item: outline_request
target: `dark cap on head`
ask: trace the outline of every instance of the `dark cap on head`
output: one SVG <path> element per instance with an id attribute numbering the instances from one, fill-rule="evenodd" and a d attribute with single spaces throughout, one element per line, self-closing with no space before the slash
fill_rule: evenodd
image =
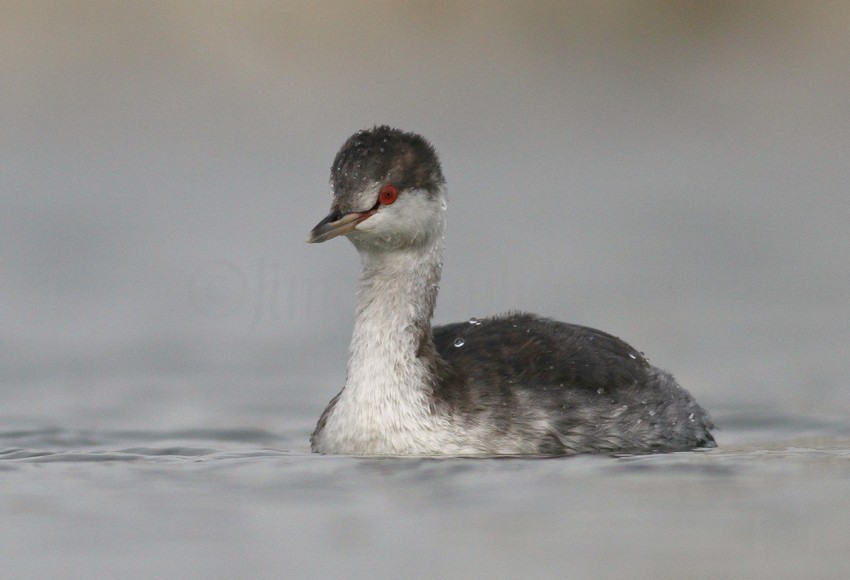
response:
<path id="1" fill-rule="evenodd" d="M 357 132 L 345 142 L 335 157 L 331 172 L 331 183 L 335 198 L 344 198 L 381 182 L 392 183 L 401 190 L 418 188 L 435 194 L 444 183 L 441 167 L 433 146 L 424 138 L 417 134 L 403 131 L 383 125 Z"/>

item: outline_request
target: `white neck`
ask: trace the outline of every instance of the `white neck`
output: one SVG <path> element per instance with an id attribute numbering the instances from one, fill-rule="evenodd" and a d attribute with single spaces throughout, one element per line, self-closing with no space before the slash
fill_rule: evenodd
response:
<path id="1" fill-rule="evenodd" d="M 386 454 L 429 453 L 444 446 L 449 427 L 433 408 L 434 364 L 430 322 L 435 305 L 442 264 L 443 242 L 441 226 L 428 245 L 388 252 L 362 251 L 362 273 L 346 383 L 326 421 L 324 428 L 316 434 L 318 451 L 355 454 Z"/>

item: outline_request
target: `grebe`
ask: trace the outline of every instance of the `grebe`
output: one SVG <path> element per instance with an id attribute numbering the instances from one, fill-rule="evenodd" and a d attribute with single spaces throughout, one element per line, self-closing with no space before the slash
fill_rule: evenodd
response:
<path id="1" fill-rule="evenodd" d="M 615 336 L 590 328 L 559 322 L 522 312 L 431 328 L 442 264 L 446 198 L 445 182 L 435 150 L 423 137 L 383 125 L 353 134 L 336 154 L 331 173 L 333 197 L 330 214 L 310 232 L 307 242 L 321 242 L 345 234 L 361 255 L 362 273 L 345 385 L 324 410 L 310 439 L 313 452 L 361 455 L 497 455 L 672 451 L 715 446 L 710 417 L 671 375 L 650 365 L 644 355 Z"/>

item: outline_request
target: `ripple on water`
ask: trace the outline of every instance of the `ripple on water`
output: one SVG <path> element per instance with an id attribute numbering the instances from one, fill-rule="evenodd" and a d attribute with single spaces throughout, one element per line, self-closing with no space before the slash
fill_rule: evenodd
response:
<path id="1" fill-rule="evenodd" d="M 45 429 L 19 430 L 0 432 L 0 461 L 14 463 L 85 462 L 131 462 L 145 460 L 221 458 L 224 454 L 231 458 L 236 454 L 264 455 L 270 453 L 276 455 L 289 452 L 272 450 L 290 448 L 293 439 L 259 429 L 198 429 L 163 431 L 100 431 L 47 428 Z"/>

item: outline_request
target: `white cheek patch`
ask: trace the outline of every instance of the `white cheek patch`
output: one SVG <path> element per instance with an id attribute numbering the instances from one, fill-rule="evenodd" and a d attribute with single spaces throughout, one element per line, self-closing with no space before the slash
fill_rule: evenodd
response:
<path id="1" fill-rule="evenodd" d="M 380 206 L 377 212 L 359 224 L 356 229 L 364 233 L 373 233 L 387 239 L 403 240 L 409 243 L 433 239 L 433 235 L 442 230 L 444 223 L 443 214 L 445 206 L 445 197 L 441 193 L 435 196 L 429 192 L 418 190 L 409 190 L 401 193 L 394 204 Z"/>

